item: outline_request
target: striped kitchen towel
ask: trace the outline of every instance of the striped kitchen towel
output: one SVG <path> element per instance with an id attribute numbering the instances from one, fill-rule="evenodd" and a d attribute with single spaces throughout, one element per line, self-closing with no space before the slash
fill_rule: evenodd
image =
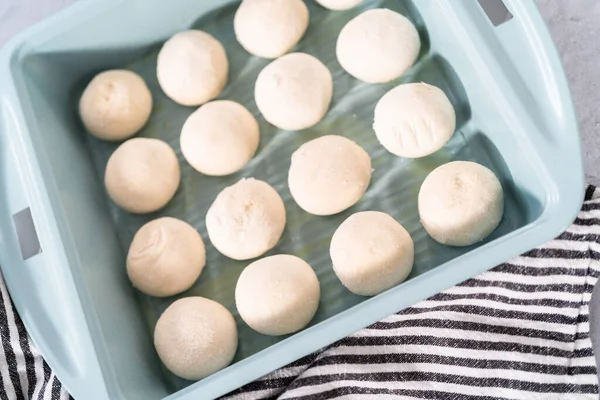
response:
<path id="1" fill-rule="evenodd" d="M 272 399 L 441 399 L 445 400 L 540 399 L 598 399 L 598 382 L 589 331 L 589 301 L 600 272 L 600 190 L 588 186 L 582 210 L 573 225 L 557 239 L 356 333 L 321 351 L 301 359 L 226 396 L 226 400 Z M 0 400 L 24 399 L 59 400 L 70 398 L 31 343 L 0 279 L 0 334 L 2 341 L 0 352 Z"/>
<path id="2" fill-rule="evenodd" d="M 0 353 L 0 400 L 28 400 L 32 399 L 47 400 L 66 400 L 71 398 L 33 345 L 29 338 L 24 326 L 13 305 L 1 275 L 0 276 L 0 336 L 1 340 Z"/>

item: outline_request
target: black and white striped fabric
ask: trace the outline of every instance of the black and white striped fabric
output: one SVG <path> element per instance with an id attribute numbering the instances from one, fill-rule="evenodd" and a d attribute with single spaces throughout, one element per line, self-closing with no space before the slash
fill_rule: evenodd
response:
<path id="1" fill-rule="evenodd" d="M 0 274 L 0 336 L 1 340 L 0 353 L 0 400 L 63 400 L 72 399 L 62 387 L 59 381 L 30 341 L 24 326 L 11 301 L 6 286 Z"/>
<path id="2" fill-rule="evenodd" d="M 283 399 L 435 399 L 451 400 L 542 399 L 598 399 L 598 381 L 589 332 L 589 303 L 592 291 L 600 273 L 600 190 L 588 186 L 582 210 L 573 225 L 557 239 L 356 333 L 315 354 L 310 355 L 268 375 L 226 396 L 226 400 Z M 22 324 L 11 303 L 5 285 L 0 281 L 0 334 L 2 341 L 0 352 L 0 400 L 26 399 L 61 400 L 70 398 L 29 340 Z"/>

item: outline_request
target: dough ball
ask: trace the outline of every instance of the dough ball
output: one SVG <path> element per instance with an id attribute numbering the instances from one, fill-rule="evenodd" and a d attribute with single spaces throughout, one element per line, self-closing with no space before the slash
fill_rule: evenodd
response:
<path id="1" fill-rule="evenodd" d="M 316 215 L 333 215 L 345 210 L 358 202 L 365 193 L 370 182 L 372 171 L 370 158 L 367 152 L 354 142 L 344 137 L 335 135 L 329 135 L 320 137 L 306 143 L 293 153 L 288 178 L 288 183 L 291 194 L 298 205 L 307 212 Z"/>
<path id="2" fill-rule="evenodd" d="M 387 93 L 380 99 L 375 108 L 373 128 L 380 143 L 390 152 L 398 156 L 409 158 L 418 158 L 432 154 L 444 146 L 451 139 L 456 127 L 456 120 L 455 111 L 450 101 L 442 90 L 434 86 L 423 83 L 411 83 L 398 86 Z"/>
<path id="3" fill-rule="evenodd" d="M 152 95 L 144 80 L 136 73 L 126 70 L 109 70 L 95 76 L 83 92 L 79 105 L 79 112 L 84 125 L 89 132 L 98 138 L 109 141 L 119 141 L 129 138 L 142 129 L 150 117 L 152 106 Z"/>
<path id="4" fill-rule="evenodd" d="M 322 6 L 331 10 L 347 10 L 353 8 L 365 0 L 315 0 Z"/>
<path id="5" fill-rule="evenodd" d="M 263 334 L 277 336 L 295 332 L 307 326 L 317 311 L 320 295 L 320 288 L 318 279 L 311 266 L 298 257 L 290 255 L 274 255 L 254 262 L 245 268 L 238 279 L 235 292 L 236 305 L 239 315 L 251 328 Z"/>
<path id="6" fill-rule="evenodd" d="M 243 0 L 234 17 L 234 29 L 237 40 L 245 50 L 256 56 L 271 59 L 277 58 L 290 51 L 300 40 L 308 27 L 309 17 L 309 11 L 302 0 Z"/>
<path id="7" fill-rule="evenodd" d="M 493 172 L 487 168 L 474 162 L 457 161 L 448 163 L 437 168 L 427 176 L 421 187 L 418 198 L 418 205 L 421 221 L 428 234 L 439 243 L 452 246 L 468 246 L 481 241 L 493 232 L 499 224 L 502 218 L 504 206 L 503 188 Z"/>
<path id="8" fill-rule="evenodd" d="M 289 130 L 299 130 L 311 127 L 321 121 L 327 112 L 332 98 L 333 88 L 333 82 L 331 73 L 323 63 L 313 56 L 303 53 L 292 53 L 284 56 L 272 62 L 262 70 L 258 76 L 255 87 L 255 100 L 258 108 L 266 120 L 280 129 Z"/>
<path id="9" fill-rule="evenodd" d="M 157 75 L 159 84 L 166 95 L 174 101 L 185 106 L 198 106 L 218 96 L 227 83 L 229 65 L 225 50 L 221 43 L 208 33 L 197 30 L 188 30 L 177 34 L 166 41 L 159 53 L 157 63 Z"/>
<path id="10" fill-rule="evenodd" d="M 208 210 L 206 218 L 206 225 L 209 237 L 215 248 L 224 255 L 235 260 L 245 260 L 257 257 L 272 249 L 278 242 L 284 230 L 286 219 L 286 214 L 283 201 L 278 193 L 268 183 L 252 178 L 241 180 L 235 184 L 222 190 Z"/>
<path id="11" fill-rule="evenodd" d="M 233 359 L 237 349 L 238 339 L 236 323 L 231 313 L 219 303 L 203 297 L 188 297 L 176 301 L 169 306 L 160 317 L 157 322 L 154 333 L 154 345 L 159 356 L 164 365 L 177 376 L 189 380 L 198 380 L 206 377 L 228 366 Z"/>
<path id="12" fill-rule="evenodd" d="M 414 243 L 406 229 L 389 215 L 383 212 L 371 211 L 354 213 L 342 223 L 333 235 L 330 247 L 330 254 L 334 271 L 344 286 L 357 295 L 373 296 L 393 287 L 404 281 L 411 272 L 414 259 Z"/>
<path id="13" fill-rule="evenodd" d="M 391 81 L 399 77 L 412 67 L 418 57 L 421 45 L 418 32 L 410 20 L 398 13 L 387 9 L 373 9 L 364 12 L 347 23 L 341 31 L 337 41 L 336 52 L 338 61 L 346 72 L 358 79 L 368 83 L 383 83 Z"/>
<path id="14" fill-rule="evenodd" d="M 165 206 L 175 194 L 180 182 L 180 170 L 176 154 L 168 144 L 158 139 L 148 138 L 133 138 L 120 145 L 110 157 L 107 164 L 105 174 L 105 184 L 108 194 L 116 204 L 127 211 L 140 214 L 154 212 Z"/>
<path id="15" fill-rule="evenodd" d="M 194 169 L 203 174 L 215 176 L 222 176 L 231 174 L 243 168 L 250 160 L 256 152 L 259 142 L 259 125 L 251 113 L 242 105 L 232 101 L 222 100 L 207 103 L 190 115 L 183 126 L 180 139 L 181 151 L 186 159 Z"/>
<path id="16" fill-rule="evenodd" d="M 205 265 L 205 247 L 201 236 L 194 228 L 185 222 L 175 218 L 164 217 L 149 222 L 141 227 L 136 233 L 130 246 L 127 258 L 127 273 L 133 285 L 141 291 L 151 296 L 164 297 L 176 295 L 190 288 L 197 280 Z"/>

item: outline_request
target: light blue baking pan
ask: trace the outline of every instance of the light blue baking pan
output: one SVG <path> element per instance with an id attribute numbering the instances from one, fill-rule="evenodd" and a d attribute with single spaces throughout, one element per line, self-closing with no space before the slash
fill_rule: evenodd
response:
<path id="1" fill-rule="evenodd" d="M 332 13 L 307 0 L 311 15 L 310 30 L 296 49 L 316 55 L 331 69 L 335 80 L 334 99 L 328 117 L 314 128 L 299 132 L 280 132 L 260 118 L 252 97 L 254 78 L 267 61 L 249 56 L 236 42 L 231 29 L 236 2 L 211 0 L 84 0 L 13 39 L 0 53 L 0 265 L 18 310 L 32 338 L 62 382 L 76 399 L 196 399 L 217 397 L 374 322 L 464 280 L 552 238 L 571 223 L 581 203 L 584 185 L 578 133 L 567 85 L 553 44 L 532 0 L 504 0 L 514 18 L 496 27 L 475 0 L 367 0 L 359 9 Z M 246 175 L 268 180 L 285 198 L 289 223 L 281 243 L 272 253 L 294 253 L 309 261 L 319 276 L 323 293 L 319 311 L 309 329 L 288 337 L 270 338 L 251 331 L 236 315 L 233 298 L 234 283 L 245 264 L 221 257 L 208 242 L 203 216 L 217 192 Z M 239 325 L 240 343 L 234 364 L 197 383 L 181 381 L 164 370 L 151 344 L 155 320 L 174 298 L 158 300 L 141 295 L 128 283 L 124 266 L 125 252 L 137 227 L 159 214 L 183 218 L 198 228 L 207 243 L 208 265 L 196 285 L 182 296 L 201 295 L 220 301 L 233 312 Z M 208 30 L 225 44 L 231 64 L 229 84 L 220 97 L 242 102 L 256 115 L 261 126 L 261 146 L 255 159 L 242 172 L 227 178 L 207 178 L 193 171 L 182 159 L 177 137 L 184 120 L 194 109 L 173 104 L 159 90 L 154 73 L 157 50 L 170 35 L 190 27 Z M 148 216 L 133 216 L 119 210 L 108 200 L 101 181 L 107 158 L 116 146 L 86 136 L 75 110 L 82 88 L 96 72 L 115 67 L 136 69 L 148 82 L 156 101 L 152 118 L 140 136 L 159 137 L 173 146 L 181 160 L 183 182 L 174 200 L 162 212 Z M 468 248 L 448 248 L 432 241 L 419 224 L 416 203 L 418 188 L 429 171 L 443 163 L 454 159 L 473 160 L 489 166 L 498 174 L 506 192 L 505 216 L 496 232 L 482 244 Z M 416 244 L 415 268 L 407 282 L 371 299 L 351 295 L 335 278 L 327 255 L 331 232 L 351 213 L 365 208 L 389 212 L 408 228 Z M 307 216 L 293 202 L 285 184 L 290 154 L 303 142 L 326 133 L 347 135 L 370 152 L 375 170 L 372 184 L 361 203 L 336 217 Z M 442 87 L 457 109 L 458 129 L 452 140 L 440 152 L 420 160 L 407 160 L 389 155 L 378 144 L 371 129 L 373 109 L 378 98 L 397 83 L 420 80 Z M 407 15 L 418 26 L 424 46 L 418 62 L 403 78 L 386 85 L 363 85 L 343 72 L 334 57 L 335 40 L 343 24 L 365 8 L 388 7 Z"/>

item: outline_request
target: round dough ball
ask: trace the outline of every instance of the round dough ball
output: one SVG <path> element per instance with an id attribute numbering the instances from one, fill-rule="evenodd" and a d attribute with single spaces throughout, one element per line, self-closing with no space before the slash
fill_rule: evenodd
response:
<path id="1" fill-rule="evenodd" d="M 434 86 L 423 83 L 401 84 L 387 93 L 378 102 L 375 109 L 373 128 L 380 143 L 390 152 L 398 156 L 409 158 L 418 158 L 432 154 L 444 146 L 451 139 L 456 127 L 456 118 L 455 111 L 450 101 L 442 90 Z"/>
<path id="2" fill-rule="evenodd" d="M 373 296 L 393 287 L 404 281 L 411 272 L 414 259 L 414 243 L 409 233 L 395 220 L 388 214 L 375 211 L 367 211 L 353 214 L 340 225 L 333 235 L 330 247 L 330 256 L 332 260 L 334 271 L 344 286 L 357 295 Z"/>
<path id="3" fill-rule="evenodd" d="M 331 10 L 347 10 L 353 8 L 365 0 L 316 0 L 320 5 Z"/>
<path id="4" fill-rule="evenodd" d="M 251 178 L 241 180 L 235 184 L 222 190 L 208 210 L 206 218 L 206 226 L 210 240 L 216 249 L 224 255 L 235 260 L 245 260 L 257 257 L 272 249 L 278 242 L 282 235 L 286 221 L 286 214 L 284 204 L 282 199 L 275 189 L 265 182 Z"/>
<path id="5" fill-rule="evenodd" d="M 181 151 L 190 165 L 200 173 L 213 176 L 222 176 L 231 174 L 243 168 L 250 160 L 256 152 L 259 142 L 259 125 L 251 113 L 242 105 L 232 101 L 222 100 L 207 103 L 189 116 L 183 126 L 180 139 Z"/>
<path id="6" fill-rule="evenodd" d="M 290 51 L 300 40 L 308 27 L 309 17 L 309 11 L 302 0 L 243 0 L 234 17 L 234 29 L 237 40 L 245 50 L 256 56 L 271 59 L 277 58 Z"/>
<path id="7" fill-rule="evenodd" d="M 105 184 L 108 194 L 116 204 L 127 211 L 140 214 L 154 212 L 165 206 L 175 194 L 180 182 L 180 170 L 176 154 L 168 144 L 158 139 L 148 138 L 133 138 L 120 145 L 110 157 L 107 164 L 105 174 Z"/>
<path id="8" fill-rule="evenodd" d="M 96 75 L 85 89 L 79 103 L 79 112 L 84 125 L 89 132 L 98 138 L 109 141 L 119 141 L 129 138 L 142 129 L 150 117 L 152 106 L 152 95 L 144 80 L 136 73 L 126 70 L 109 70 Z"/>
<path id="9" fill-rule="evenodd" d="M 290 255 L 274 255 L 254 262 L 245 268 L 238 279 L 235 292 L 236 307 L 241 318 L 253 329 L 263 334 L 277 336 L 295 332 L 307 326 L 314 316 L 318 307 L 320 295 L 320 288 L 318 279 L 311 266 L 298 257 Z"/>
<path id="10" fill-rule="evenodd" d="M 347 23 L 341 31 L 337 41 L 336 50 L 337 58 L 343 69 L 351 75 L 358 79 L 368 83 L 382 83 L 389 82 L 399 77 L 412 67 L 419 55 L 421 45 L 418 32 L 410 20 L 400 14 L 388 9 L 373 9 L 364 12 Z"/>
<path id="11" fill-rule="evenodd" d="M 289 130 L 299 130 L 308 128 L 320 122 L 327 112 L 332 98 L 333 88 L 333 82 L 331 73 L 323 63 L 313 56 L 303 53 L 292 53 L 284 56 L 272 62 L 262 70 L 258 76 L 255 87 L 255 100 L 258 108 L 266 120 L 280 129 Z"/>
<path id="12" fill-rule="evenodd" d="M 147 223 L 137 231 L 130 246 L 127 258 L 127 273 L 133 285 L 141 291 L 151 296 L 164 297 L 176 295 L 190 288 L 196 281 L 200 275 L 205 265 L 205 247 L 201 236 L 193 227 L 181 220 L 169 217 L 163 217 Z"/>
<path id="13" fill-rule="evenodd" d="M 225 50 L 221 43 L 208 33 L 197 30 L 188 30 L 177 34 L 166 41 L 159 53 L 157 63 L 157 78 L 162 89 L 169 98 L 178 103 L 185 106 L 198 106 L 218 96 L 227 83 L 229 65 Z"/>
<path id="14" fill-rule="evenodd" d="M 177 376 L 189 380 L 198 380 L 206 377 L 228 366 L 233 359 L 237 349 L 238 339 L 236 323 L 231 313 L 219 303 L 203 297 L 187 297 L 176 301 L 169 306 L 160 317 L 157 322 L 154 333 L 154 345 L 159 356 L 164 365 Z"/>
<path id="15" fill-rule="evenodd" d="M 421 187 L 418 198 L 418 205 L 421 221 L 428 234 L 439 243 L 452 246 L 468 246 L 481 241 L 493 232 L 499 224 L 502 218 L 504 207 L 503 189 L 495 174 L 487 168 L 474 162 L 457 161 L 448 163 L 437 168 L 427 176 Z"/>
<path id="16" fill-rule="evenodd" d="M 344 137 L 335 135 L 328 135 L 313 140 L 306 143 L 293 153 L 288 178 L 288 183 L 291 194 L 298 205 L 307 212 L 316 215 L 333 215 L 345 210 L 358 202 L 367 190 L 372 174 L 371 160 L 367 152 L 354 142 Z"/>

